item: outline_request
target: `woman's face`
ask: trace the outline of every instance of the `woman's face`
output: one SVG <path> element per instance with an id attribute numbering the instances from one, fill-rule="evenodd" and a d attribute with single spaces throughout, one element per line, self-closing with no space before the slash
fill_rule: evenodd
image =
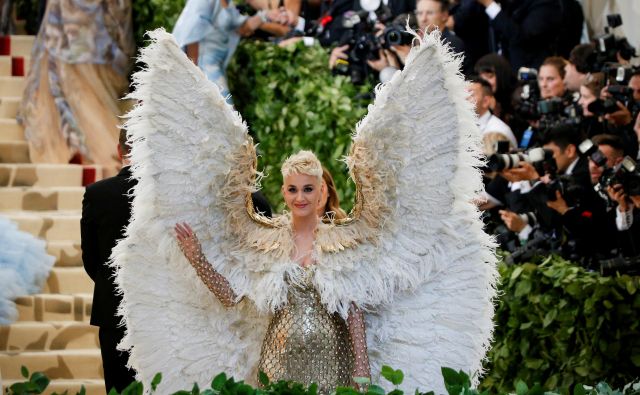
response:
<path id="1" fill-rule="evenodd" d="M 480 79 L 481 78 L 485 80 L 491 85 L 492 92 L 495 94 L 497 90 L 497 78 L 495 73 L 490 71 L 479 72 Z"/>
<path id="2" fill-rule="evenodd" d="M 558 70 L 553 65 L 543 65 L 540 69 L 538 80 L 541 96 L 544 99 L 548 99 L 554 97 L 560 97 L 564 94 L 565 90 L 564 82 Z"/>
<path id="3" fill-rule="evenodd" d="M 322 190 L 323 190 L 321 182 L 314 176 L 302 174 L 294 174 L 286 177 L 282 189 L 282 193 L 286 204 L 293 216 L 302 217 L 312 215 L 316 216 L 323 195 Z"/>
<path id="4" fill-rule="evenodd" d="M 578 102 L 582 107 L 584 116 L 592 116 L 595 115 L 588 110 L 588 105 L 596 100 L 597 98 L 589 89 L 584 86 L 580 86 L 580 98 Z"/>

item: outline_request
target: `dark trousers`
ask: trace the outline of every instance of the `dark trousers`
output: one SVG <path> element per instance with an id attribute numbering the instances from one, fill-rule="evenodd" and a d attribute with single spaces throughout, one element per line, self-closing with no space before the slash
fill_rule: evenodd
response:
<path id="1" fill-rule="evenodd" d="M 117 345 L 124 336 L 124 328 L 107 328 L 99 327 L 99 337 L 103 366 L 106 391 L 108 394 L 112 387 L 120 392 L 135 380 L 135 372 L 126 366 L 129 356 L 127 352 L 123 352 L 116 349 Z"/>

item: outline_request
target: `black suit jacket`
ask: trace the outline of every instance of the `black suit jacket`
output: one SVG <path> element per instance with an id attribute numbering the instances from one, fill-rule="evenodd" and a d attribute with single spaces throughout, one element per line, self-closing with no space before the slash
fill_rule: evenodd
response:
<path id="1" fill-rule="evenodd" d="M 136 183 L 131 177 L 130 167 L 124 167 L 117 176 L 105 179 L 88 186 L 84 194 L 81 224 L 81 242 L 84 268 L 95 284 L 90 324 L 97 326 L 109 328 L 115 328 L 120 320 L 116 313 L 121 297 L 117 295 L 115 283 L 113 277 L 114 272 L 107 264 L 113 248 L 119 239 L 124 238 L 124 231 L 130 220 L 132 197 L 128 195 Z"/>
<path id="2" fill-rule="evenodd" d="M 546 57 L 552 56 L 555 52 L 562 21 L 561 0 L 514 0 L 510 2 L 504 2 L 502 9 L 490 23 L 496 33 L 504 51 L 515 72 L 522 66 L 539 68 Z"/>

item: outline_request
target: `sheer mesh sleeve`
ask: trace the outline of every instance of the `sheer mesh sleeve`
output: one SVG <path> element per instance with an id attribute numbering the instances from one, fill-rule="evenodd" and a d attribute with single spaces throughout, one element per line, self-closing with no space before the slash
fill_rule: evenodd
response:
<path id="1" fill-rule="evenodd" d="M 198 241 L 195 237 L 190 244 L 191 248 L 187 247 L 182 249 L 185 256 L 196 271 L 197 274 L 210 291 L 214 294 L 225 307 L 233 307 L 237 302 L 237 297 L 226 278 L 216 271 L 207 260 Z"/>
<path id="2" fill-rule="evenodd" d="M 347 320 L 347 321 L 354 358 L 354 377 L 370 377 L 370 368 L 367 348 L 364 315 L 362 311 L 353 303 Z"/>

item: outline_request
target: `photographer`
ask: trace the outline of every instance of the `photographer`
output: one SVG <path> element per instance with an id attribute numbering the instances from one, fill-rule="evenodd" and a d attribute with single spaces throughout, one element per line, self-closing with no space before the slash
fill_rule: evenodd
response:
<path id="1" fill-rule="evenodd" d="M 640 195 L 627 195 L 622 185 L 616 184 L 607 188 L 607 192 L 610 198 L 617 203 L 615 222 L 618 233 L 617 237 L 622 255 L 628 257 L 635 257 L 640 255 Z"/>
<path id="2" fill-rule="evenodd" d="M 572 92 L 577 92 L 584 83 L 592 70 L 590 62 L 596 49 L 592 44 L 579 44 L 570 51 L 568 62 L 565 67 L 565 72 L 564 83 L 567 89 Z"/>
<path id="3" fill-rule="evenodd" d="M 495 105 L 495 98 L 490 84 L 486 80 L 476 77 L 470 80 L 469 90 L 471 94 L 470 98 L 473 99 L 480 129 L 483 135 L 494 132 L 499 133 L 508 139 L 512 147 L 517 147 L 517 142 L 515 137 L 509 126 L 491 112 L 490 108 Z"/>
<path id="4" fill-rule="evenodd" d="M 514 215 L 515 213 L 507 211 L 501 212 L 502 219 L 510 229 L 519 233 L 521 239 L 529 235 L 534 228 L 540 229 L 547 237 L 555 240 L 559 245 L 559 251 L 563 256 L 578 260 L 584 257 L 586 266 L 592 264 L 589 260 L 596 251 L 605 250 L 609 247 L 606 243 L 600 244 L 594 243 L 594 233 L 585 231 L 583 218 L 594 218 L 597 223 L 602 223 L 605 216 L 604 205 L 593 190 L 587 158 L 579 154 L 578 147 L 582 141 L 582 136 L 576 129 L 566 125 L 561 125 L 550 130 L 545 137 L 544 148 L 552 152 L 554 169 L 547 165 L 547 170 L 543 177 L 531 163 L 521 163 L 519 167 L 501 172 L 504 177 L 512 181 L 529 182 L 532 188 L 521 196 L 528 198 L 533 211 L 525 215 Z"/>
<path id="5" fill-rule="evenodd" d="M 449 16 L 450 0 L 417 0 L 415 13 L 417 18 L 419 29 L 426 33 L 438 29 L 441 33 L 441 38 L 444 44 L 448 44 L 454 53 L 464 54 L 462 69 L 463 74 L 468 75 L 472 72 L 472 65 L 469 57 L 465 53 L 465 48 L 464 43 L 455 33 L 448 29 L 446 25 Z"/>
<path id="6" fill-rule="evenodd" d="M 566 92 L 566 88 L 564 80 L 566 74 L 565 69 L 567 63 L 563 58 L 557 57 L 550 57 L 545 59 L 541 66 L 539 72 L 538 81 L 541 99 L 549 99 L 557 97 L 563 97 Z"/>

